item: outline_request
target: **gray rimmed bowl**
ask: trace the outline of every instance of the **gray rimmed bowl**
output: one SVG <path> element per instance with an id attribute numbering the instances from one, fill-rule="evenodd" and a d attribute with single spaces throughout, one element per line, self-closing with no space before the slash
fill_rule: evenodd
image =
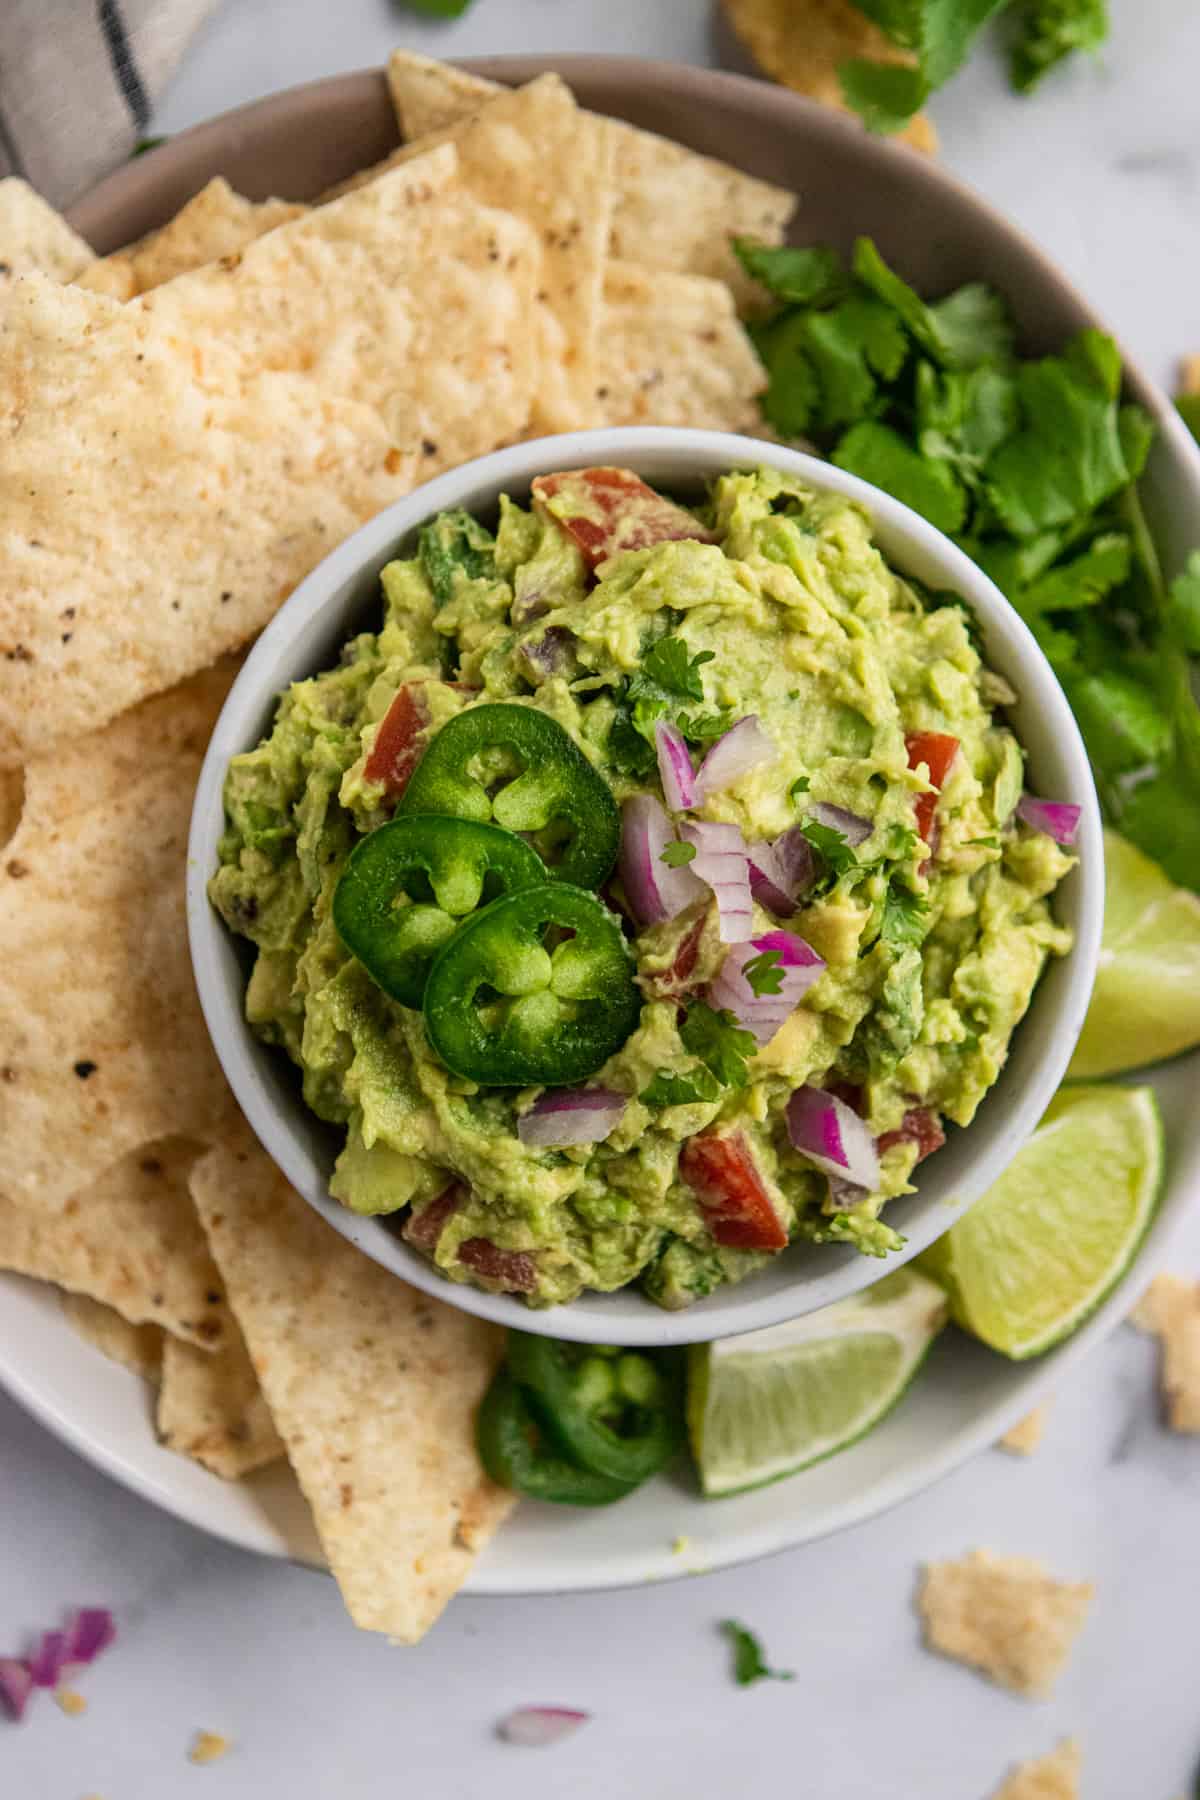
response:
<path id="1" fill-rule="evenodd" d="M 1085 1015 L 1098 955 L 1103 906 L 1103 852 L 1099 809 L 1085 751 L 1066 699 L 1032 635 L 999 590 L 941 533 L 898 501 L 818 459 L 759 440 L 688 430 L 626 428 L 578 433 L 510 447 L 444 474 L 386 510 L 344 542 L 301 583 L 254 645 L 217 722 L 198 784 L 188 855 L 188 925 L 198 991 L 217 1054 L 249 1124 L 292 1184 L 336 1229 L 394 1274 L 454 1304 L 508 1326 L 582 1341 L 662 1345 L 723 1337 L 780 1323 L 855 1293 L 926 1247 L 991 1185 L 1027 1137 L 1062 1079 Z M 918 1192 L 889 1203 L 887 1218 L 907 1239 L 904 1251 L 880 1263 L 843 1246 L 795 1244 L 742 1284 L 724 1287 L 681 1313 L 664 1312 L 633 1287 L 536 1310 L 514 1297 L 451 1282 L 380 1218 L 358 1216 L 329 1196 L 328 1182 L 344 1134 L 322 1122 L 303 1104 L 296 1072 L 283 1054 L 260 1043 L 243 1016 L 248 957 L 212 908 L 206 894 L 224 824 L 222 787 L 231 757 L 254 746 L 269 728 L 277 701 L 291 683 L 335 664 L 342 644 L 378 611 L 380 570 L 392 557 L 413 552 L 420 524 L 447 507 L 491 514 L 502 491 L 525 500 L 533 477 L 553 469 L 594 464 L 629 465 L 652 484 L 695 493 L 726 469 L 767 464 L 858 501 L 871 514 L 877 540 L 894 566 L 931 587 L 961 594 L 979 621 L 987 659 L 1019 694 L 1010 719 L 1028 754 L 1029 778 L 1036 792 L 1080 804 L 1079 862 L 1058 891 L 1057 910 L 1075 932 L 1075 949 L 1049 966 L 1015 1035 L 1009 1062 L 972 1123 L 921 1169 Z"/>

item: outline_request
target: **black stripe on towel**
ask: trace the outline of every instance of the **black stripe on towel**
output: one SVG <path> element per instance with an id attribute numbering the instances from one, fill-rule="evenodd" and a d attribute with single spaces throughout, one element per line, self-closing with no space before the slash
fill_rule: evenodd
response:
<path id="1" fill-rule="evenodd" d="M 132 53 L 124 23 L 117 0 L 98 0 L 98 14 L 114 74 L 136 125 L 139 130 L 145 127 L 150 117 L 150 104 Z"/>

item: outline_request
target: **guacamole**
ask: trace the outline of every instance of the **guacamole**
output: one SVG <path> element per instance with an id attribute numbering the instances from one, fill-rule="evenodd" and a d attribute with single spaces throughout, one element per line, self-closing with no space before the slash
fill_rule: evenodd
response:
<path id="1" fill-rule="evenodd" d="M 210 896 L 231 929 L 257 946 L 245 1001 L 250 1025 L 295 1062 L 309 1108 L 345 1135 L 330 1191 L 355 1212 L 386 1215 L 450 1280 L 519 1293 L 539 1307 L 635 1282 L 657 1303 L 677 1308 L 759 1268 L 790 1241 L 842 1242 L 881 1257 L 901 1244 L 884 1211 L 951 1126 L 966 1127 L 999 1073 L 1047 957 L 1071 948 L 1050 902 L 1071 853 L 1024 796 L 1024 755 L 1002 716 L 1012 690 L 982 663 L 970 614 L 954 596 L 927 593 L 889 568 L 859 507 L 769 470 L 724 475 L 694 510 L 654 493 L 627 470 L 588 470 L 540 477 L 527 505 L 503 498 L 495 521 L 444 513 L 382 575 L 382 617 L 344 645 L 338 665 L 290 687 L 262 744 L 231 762 L 226 785 L 227 827 Z"/>

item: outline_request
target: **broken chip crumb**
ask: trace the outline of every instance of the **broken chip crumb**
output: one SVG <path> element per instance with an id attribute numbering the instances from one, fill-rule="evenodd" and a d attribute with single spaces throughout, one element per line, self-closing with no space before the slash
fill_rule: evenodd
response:
<path id="1" fill-rule="evenodd" d="M 1028 1457 L 1038 1448 L 1043 1438 L 1049 1410 L 1048 1405 L 1044 1404 L 1036 1408 L 1010 1428 L 998 1441 L 1000 1447 L 1013 1454 Z"/>
<path id="2" fill-rule="evenodd" d="M 1018 1764 L 994 1795 L 992 1800 L 1078 1800 L 1082 1756 L 1078 1742 L 1072 1739 L 1061 1742 L 1049 1755 Z"/>
<path id="3" fill-rule="evenodd" d="M 84 1696 L 74 1690 L 60 1686 L 55 1692 L 54 1697 L 61 1710 L 70 1717 L 77 1717 L 82 1715 L 87 1711 L 88 1703 Z"/>
<path id="4" fill-rule="evenodd" d="M 1200 1283 L 1166 1273 L 1156 1278 L 1130 1316 L 1130 1322 L 1159 1338 L 1162 1350 L 1160 1385 L 1168 1428 L 1180 1434 L 1200 1434 Z"/>
<path id="5" fill-rule="evenodd" d="M 1181 393 L 1188 395 L 1200 393 L 1200 354 L 1192 354 L 1183 359 L 1181 367 Z"/>
<path id="6" fill-rule="evenodd" d="M 960 1559 L 928 1564 L 917 1596 L 927 1647 L 972 1666 L 1004 1687 L 1032 1697 L 1047 1695 L 1068 1659 L 1094 1593 L 1091 1583 L 1068 1583 L 1051 1576 L 1039 1562 L 1025 1557 L 999 1557 L 980 1549 Z"/>
<path id="7" fill-rule="evenodd" d="M 232 1747 L 231 1740 L 220 1734 L 202 1730 L 196 1732 L 188 1754 L 188 1760 L 195 1764 L 205 1765 L 215 1762 L 224 1756 Z"/>

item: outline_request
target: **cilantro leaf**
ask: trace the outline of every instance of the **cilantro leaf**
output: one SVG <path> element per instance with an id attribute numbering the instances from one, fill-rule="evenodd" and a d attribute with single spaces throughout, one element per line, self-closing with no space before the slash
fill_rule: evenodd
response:
<path id="1" fill-rule="evenodd" d="M 638 1097 L 647 1106 L 662 1107 L 717 1100 L 721 1091 L 721 1084 L 706 1067 L 701 1067 L 684 1076 L 660 1070 Z"/>
<path id="2" fill-rule="evenodd" d="M 1117 398 L 1120 379 L 1119 355 L 1112 341 L 1091 328 L 1072 341 L 1063 356 L 1024 363 L 1017 373 L 1022 426 L 997 452 L 987 468 L 987 494 L 1005 528 L 1021 539 L 1067 524 L 1096 508 L 1129 482 L 1132 473 L 1123 447 Z"/>
<path id="3" fill-rule="evenodd" d="M 1106 0 L 1025 0 L 1020 36 L 1013 49 L 1011 59 L 1011 77 L 1014 88 L 1021 93 L 1030 93 L 1045 75 L 1066 57 L 1078 50 L 1095 51 L 1106 41 L 1109 25 Z"/>
<path id="4" fill-rule="evenodd" d="M 735 1088 L 746 1087 L 748 1079 L 746 1061 L 758 1049 L 753 1034 L 739 1027 L 733 1014 L 727 1010 L 717 1011 L 701 1000 L 693 1000 L 680 1027 L 680 1037 L 685 1049 L 698 1058 L 722 1085 Z"/>
<path id="5" fill-rule="evenodd" d="M 925 900 L 893 882 L 889 886 L 884 905 L 880 936 L 888 944 L 898 948 L 921 945 L 929 931 L 929 908 Z"/>
<path id="6" fill-rule="evenodd" d="M 1008 0 L 855 0 L 859 10 L 879 26 L 897 45 L 915 52 L 920 70 L 930 89 L 939 87 L 957 71 L 965 59 L 980 29 Z"/>
<path id="7" fill-rule="evenodd" d="M 685 739 L 692 743 L 702 744 L 711 742 L 729 730 L 735 721 L 733 709 L 723 709 L 717 712 L 706 714 L 677 713 L 675 722 Z"/>
<path id="8" fill-rule="evenodd" d="M 438 605 L 444 605 L 454 597 L 457 579 L 495 579 L 495 541 L 491 533 L 463 509 L 443 512 L 421 529 L 418 541 L 418 554 L 424 573 Z"/>
<path id="9" fill-rule="evenodd" d="M 957 533 L 965 522 L 967 507 L 966 491 L 947 464 L 926 459 L 888 425 L 872 420 L 853 426 L 838 443 L 832 455 L 836 465 L 893 495 L 947 534 Z"/>
<path id="10" fill-rule="evenodd" d="M 922 360 L 916 370 L 916 415 L 918 448 L 925 458 L 947 462 L 969 486 L 977 486 L 988 459 L 1015 430 L 1018 422 L 1016 382 L 1010 374 L 988 364 L 968 371 L 939 371 L 932 363 Z"/>
<path id="11" fill-rule="evenodd" d="M 802 437 L 808 433 L 821 401 L 820 384 L 808 354 L 807 339 L 808 313 L 792 310 L 755 333 L 756 348 L 768 376 L 768 386 L 759 404 L 764 418 L 785 437 Z"/>
<path id="12" fill-rule="evenodd" d="M 856 277 L 898 315 L 914 338 L 934 361 L 949 369 L 969 369 L 990 361 L 1005 361 L 1011 356 L 1012 329 L 1005 303 L 996 291 L 979 283 L 966 285 L 939 302 L 929 305 L 887 265 L 871 238 L 857 239 L 852 263 Z"/>
<path id="13" fill-rule="evenodd" d="M 660 859 L 665 865 L 672 868 L 684 866 L 694 860 L 696 853 L 695 845 L 678 840 L 672 840 L 663 849 Z"/>
<path id="14" fill-rule="evenodd" d="M 819 388 L 818 422 L 826 431 L 867 418 L 877 409 L 878 378 L 894 382 L 907 359 L 908 345 L 903 328 L 892 310 L 871 296 L 858 293 L 843 301 L 831 311 L 808 314 L 805 325 L 805 346 Z"/>
<path id="15" fill-rule="evenodd" d="M 799 775 L 791 784 L 789 788 L 789 799 L 795 804 L 799 804 L 801 797 L 810 790 L 810 778 L 805 775 Z"/>
<path id="16" fill-rule="evenodd" d="M 782 991 L 784 969 L 780 952 L 774 948 L 757 953 L 742 964 L 742 973 L 755 996 L 776 995 Z"/>
<path id="17" fill-rule="evenodd" d="M 1200 550 L 1191 554 L 1185 571 L 1175 579 L 1169 590 L 1166 623 L 1168 631 L 1185 652 L 1200 656 Z"/>
<path id="18" fill-rule="evenodd" d="M 715 659 L 712 651 L 701 651 L 691 658 L 686 643 L 678 637 L 668 635 L 657 640 L 643 655 L 641 675 L 669 692 L 688 699 L 703 701 L 704 693 L 700 671 L 703 665 Z"/>
<path id="19" fill-rule="evenodd" d="M 747 1686 L 761 1679 L 789 1681 L 796 1679 L 793 1671 L 771 1669 L 765 1662 L 760 1641 L 743 1625 L 731 1618 L 721 1621 L 721 1629 L 729 1638 L 733 1652 L 733 1667 L 734 1679 L 739 1686 Z"/>
<path id="20" fill-rule="evenodd" d="M 918 69 L 863 59 L 852 59 L 839 64 L 838 73 L 842 94 L 848 106 L 859 115 L 869 130 L 885 135 L 900 132 L 930 97 L 931 88 Z"/>
<path id="21" fill-rule="evenodd" d="M 857 857 L 844 834 L 813 819 L 807 819 L 801 823 L 800 829 L 810 845 L 822 859 L 836 879 L 857 865 Z"/>
<path id="22" fill-rule="evenodd" d="M 782 301 L 805 306 L 824 306 L 842 297 L 848 284 L 838 254 L 831 249 L 823 247 L 775 247 L 742 237 L 733 238 L 733 247 L 745 271 Z"/>
<path id="23" fill-rule="evenodd" d="M 618 705 L 606 739 L 606 754 L 609 761 L 618 772 L 640 781 L 650 779 L 656 767 L 656 754 L 646 737 L 636 726 L 629 705 L 623 702 Z"/>

